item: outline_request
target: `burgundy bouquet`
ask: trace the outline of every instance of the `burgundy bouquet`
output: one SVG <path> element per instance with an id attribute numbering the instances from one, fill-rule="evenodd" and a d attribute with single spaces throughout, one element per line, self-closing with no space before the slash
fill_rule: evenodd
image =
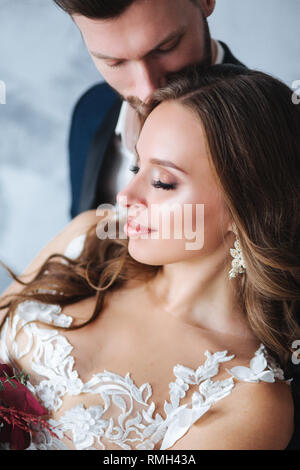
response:
<path id="1" fill-rule="evenodd" d="M 9 443 L 11 450 L 23 450 L 30 446 L 31 436 L 34 432 L 34 428 L 39 425 L 47 429 L 55 437 L 57 437 L 50 427 L 49 423 L 44 418 L 47 414 L 47 410 L 42 407 L 26 386 L 29 377 L 23 371 L 19 374 L 16 370 L 5 364 L 0 364 L 0 443 Z"/>

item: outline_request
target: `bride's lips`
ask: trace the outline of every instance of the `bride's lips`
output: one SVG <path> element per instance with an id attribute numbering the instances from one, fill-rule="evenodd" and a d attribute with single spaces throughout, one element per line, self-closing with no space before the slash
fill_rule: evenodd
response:
<path id="1" fill-rule="evenodd" d="M 135 222 L 133 218 L 128 217 L 127 222 L 124 227 L 124 231 L 128 236 L 137 235 L 148 234 L 155 230 L 152 229 L 141 225 Z"/>

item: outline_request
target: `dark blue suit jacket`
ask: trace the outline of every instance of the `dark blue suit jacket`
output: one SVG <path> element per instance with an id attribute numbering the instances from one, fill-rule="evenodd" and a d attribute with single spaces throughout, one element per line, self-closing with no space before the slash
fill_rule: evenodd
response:
<path id="1" fill-rule="evenodd" d="M 108 147 L 111 138 L 118 118 L 122 102 L 118 95 L 107 83 L 103 82 L 94 86 L 85 93 L 78 101 L 74 109 L 71 124 L 69 139 L 69 154 L 70 176 L 72 201 L 71 208 L 71 218 L 73 218 L 81 212 L 95 207 L 96 202 L 97 184 L 98 180 L 96 176 L 99 174 L 103 161 L 105 152 Z M 96 143 L 98 156 L 99 157 L 95 158 L 95 149 L 92 153 L 91 151 Z M 82 195 L 83 201 L 79 203 Z M 85 184 L 83 188 L 83 180 Z"/>

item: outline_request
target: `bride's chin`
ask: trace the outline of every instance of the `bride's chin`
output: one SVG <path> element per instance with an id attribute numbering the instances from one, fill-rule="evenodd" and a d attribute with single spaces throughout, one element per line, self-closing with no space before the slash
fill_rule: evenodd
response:
<path id="1" fill-rule="evenodd" d="M 131 257 L 136 261 L 143 264 L 155 266 L 161 266 L 163 261 L 163 256 L 160 255 L 160 249 L 153 249 L 150 247 L 140 246 L 136 243 L 136 239 L 129 240 L 128 248 L 128 252 Z"/>
<path id="2" fill-rule="evenodd" d="M 184 254 L 181 258 L 180 253 L 180 249 L 170 250 L 168 251 L 166 246 L 150 245 L 141 244 L 139 240 L 133 240 L 129 241 L 128 248 L 128 252 L 131 257 L 136 261 L 143 264 L 147 265 L 156 266 L 160 266 L 184 260 Z"/>

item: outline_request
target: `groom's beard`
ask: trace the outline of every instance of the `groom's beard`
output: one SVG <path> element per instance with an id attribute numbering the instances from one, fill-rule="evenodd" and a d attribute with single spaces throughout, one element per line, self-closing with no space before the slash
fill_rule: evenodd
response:
<path id="1" fill-rule="evenodd" d="M 167 85 L 175 79 L 178 75 L 185 74 L 189 74 L 189 70 L 194 67 L 203 68 L 203 73 L 205 73 L 205 68 L 212 65 L 212 48 L 209 27 L 207 20 L 203 13 L 202 14 L 204 26 L 204 56 L 201 60 L 193 64 L 190 64 L 179 70 L 175 72 L 169 72 L 166 76 Z M 135 96 L 131 96 L 125 97 L 120 95 L 122 99 L 127 101 L 133 108 L 139 112 L 143 107 L 145 103 Z M 151 95 L 148 100 L 151 101 Z"/>

